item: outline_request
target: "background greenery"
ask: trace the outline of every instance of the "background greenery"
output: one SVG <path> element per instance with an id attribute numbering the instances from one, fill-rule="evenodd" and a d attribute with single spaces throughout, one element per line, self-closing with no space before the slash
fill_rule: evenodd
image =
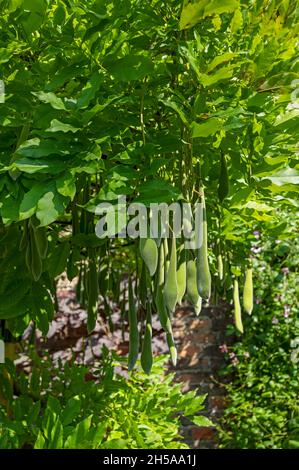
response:
<path id="1" fill-rule="evenodd" d="M 298 264 L 299 259 L 298 240 L 298 220 L 289 223 L 293 230 L 293 237 L 278 239 L 269 239 L 267 234 L 256 232 L 256 240 L 251 249 L 255 252 L 254 259 L 256 294 L 255 307 L 251 318 L 244 318 L 245 332 L 243 339 L 227 349 L 222 345 L 228 364 L 222 374 L 233 373 L 233 380 L 227 388 L 227 397 L 228 405 L 225 410 L 220 433 L 221 446 L 236 448 L 299 448 L 299 382 L 298 369 L 299 321 L 298 317 L 299 309 Z M 290 214 L 281 214 L 282 220 L 288 218 Z"/>

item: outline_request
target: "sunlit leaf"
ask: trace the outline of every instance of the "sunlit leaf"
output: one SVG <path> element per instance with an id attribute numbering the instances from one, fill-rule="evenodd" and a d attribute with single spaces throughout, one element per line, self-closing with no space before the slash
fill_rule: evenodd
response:
<path id="1" fill-rule="evenodd" d="M 183 8 L 181 13 L 180 22 L 180 29 L 184 29 L 189 28 L 197 24 L 201 20 L 208 16 L 225 13 L 233 11 L 239 7 L 239 1 L 235 0 L 184 0 Z"/>
<path id="2" fill-rule="evenodd" d="M 36 96 L 39 100 L 45 103 L 49 103 L 54 109 L 62 110 L 66 110 L 65 105 L 62 99 L 51 92 L 47 93 L 40 91 L 42 92 L 32 92 L 32 94 Z"/>
<path id="3" fill-rule="evenodd" d="M 195 123 L 197 122 L 192 122 L 191 127 L 192 131 L 192 135 L 194 138 L 201 137 L 207 137 L 211 135 L 214 135 L 217 131 L 221 129 L 222 125 L 222 123 L 219 119 L 215 118 L 210 118 L 205 122 L 201 124 Z"/>
<path id="4" fill-rule="evenodd" d="M 56 119 L 51 120 L 51 124 L 50 128 L 46 129 L 47 132 L 53 132 L 53 133 L 57 132 L 61 132 L 65 133 L 70 132 L 74 133 L 78 131 L 79 129 L 80 128 L 76 128 L 70 124 L 64 123 Z"/>

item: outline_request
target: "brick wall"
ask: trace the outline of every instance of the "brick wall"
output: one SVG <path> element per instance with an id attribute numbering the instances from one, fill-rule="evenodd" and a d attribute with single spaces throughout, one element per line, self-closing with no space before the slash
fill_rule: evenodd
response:
<path id="1" fill-rule="evenodd" d="M 199 394 L 207 394 L 205 405 L 206 410 L 203 414 L 210 418 L 215 424 L 220 416 L 225 405 L 225 390 L 222 384 L 225 379 L 217 377 L 217 372 L 224 364 L 223 359 L 223 355 L 219 350 L 219 346 L 225 342 L 225 330 L 226 326 L 231 320 L 231 315 L 229 311 L 229 307 L 225 303 L 218 306 L 205 307 L 197 318 L 191 309 L 185 308 L 177 311 L 173 321 L 173 326 L 176 343 L 178 347 L 179 361 L 175 371 L 177 380 L 185 383 L 184 389 L 187 390 L 198 388 Z M 199 428 L 186 420 L 182 422 L 183 428 L 183 433 L 188 444 L 193 448 L 212 448 L 217 447 L 217 433 L 215 428 Z"/>

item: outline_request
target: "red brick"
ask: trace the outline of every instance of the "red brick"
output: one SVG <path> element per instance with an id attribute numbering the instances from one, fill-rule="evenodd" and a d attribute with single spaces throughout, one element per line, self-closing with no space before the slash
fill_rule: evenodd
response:
<path id="1" fill-rule="evenodd" d="M 194 331 L 202 329 L 203 330 L 211 330 L 212 324 L 211 319 L 207 318 L 203 319 L 195 318 L 190 321 L 188 327 L 190 330 Z"/>
<path id="2" fill-rule="evenodd" d="M 223 396 L 211 396 L 209 399 L 210 406 L 213 408 L 215 408 L 220 409 L 220 410 L 225 408 L 226 404 L 226 398 Z"/>
<path id="3" fill-rule="evenodd" d="M 123 342 L 118 345 L 117 354 L 122 355 L 127 355 L 129 351 L 129 342 L 125 341 L 126 342 Z"/>
<path id="4" fill-rule="evenodd" d="M 201 348 L 196 344 L 189 342 L 182 350 L 179 354 L 183 357 L 188 356 L 199 355 L 201 351 Z"/>
<path id="5" fill-rule="evenodd" d="M 191 311 L 190 311 L 185 308 L 180 308 L 176 310 L 176 319 L 184 319 L 192 315 Z"/>
<path id="6" fill-rule="evenodd" d="M 199 374 L 184 372 L 186 373 L 182 373 L 178 372 L 176 376 L 176 382 L 182 382 L 184 385 L 183 389 L 184 391 L 189 390 L 196 388 L 200 388 L 204 376 Z"/>
<path id="7" fill-rule="evenodd" d="M 193 381 L 197 378 L 196 377 L 194 374 L 190 373 L 179 373 L 176 378 L 178 381 L 183 382 L 195 382 Z"/>
<path id="8" fill-rule="evenodd" d="M 195 366 L 199 364 L 200 355 L 203 351 L 203 345 L 201 344 L 195 344 L 190 341 L 188 343 L 184 345 L 182 349 L 179 352 L 179 356 L 180 364 L 181 368 L 184 365 L 189 367 L 191 366 Z"/>
<path id="9" fill-rule="evenodd" d="M 215 344 L 216 342 L 216 335 L 212 333 L 203 333 L 199 331 L 200 332 L 194 333 L 193 332 L 192 339 L 193 341 L 197 343 L 206 344 Z"/>
<path id="10" fill-rule="evenodd" d="M 184 344 L 183 342 L 180 352 L 179 350 L 179 354 L 183 357 L 187 356 L 196 352 L 198 353 L 200 350 L 200 345 L 195 344 L 192 340 L 187 340 L 189 341 L 184 341 Z"/>
<path id="11" fill-rule="evenodd" d="M 197 440 L 202 441 L 200 440 L 205 440 L 209 441 L 214 439 L 215 435 L 215 431 L 213 428 L 205 427 L 194 427 L 191 432 L 192 434 L 192 439 L 196 441 Z"/>
<path id="12" fill-rule="evenodd" d="M 85 375 L 85 380 L 86 382 L 90 381 L 94 381 L 98 379 L 90 372 L 87 372 Z"/>
<path id="13" fill-rule="evenodd" d="M 210 368 L 210 361 L 209 357 L 205 357 L 201 358 L 199 362 L 201 368 L 202 367 L 206 369 Z"/>
<path id="14" fill-rule="evenodd" d="M 175 378 L 178 380 L 175 380 L 183 383 L 182 391 L 184 392 L 188 391 L 192 388 L 196 387 L 197 385 L 198 384 L 194 384 L 194 376 L 191 374 L 182 374 L 178 377 Z"/>

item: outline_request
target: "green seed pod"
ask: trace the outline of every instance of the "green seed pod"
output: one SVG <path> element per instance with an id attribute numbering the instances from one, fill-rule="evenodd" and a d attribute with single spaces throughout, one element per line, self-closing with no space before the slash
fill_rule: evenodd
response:
<path id="1" fill-rule="evenodd" d="M 223 283 L 223 288 L 224 286 L 225 291 L 231 289 L 233 286 L 233 281 L 229 268 L 225 271 L 226 273 Z"/>
<path id="2" fill-rule="evenodd" d="M 172 332 L 171 322 L 169 317 L 167 311 L 164 301 L 163 291 L 162 290 L 159 286 L 156 298 L 156 304 L 159 320 L 164 331 L 168 332 Z"/>
<path id="3" fill-rule="evenodd" d="M 147 275 L 146 266 L 144 262 L 142 262 L 141 273 L 139 283 L 139 296 L 140 302 L 144 309 L 145 307 L 146 309 L 147 301 Z"/>
<path id="4" fill-rule="evenodd" d="M 39 227 L 41 228 L 35 228 L 34 231 L 35 240 L 36 246 L 42 259 L 45 259 L 47 255 L 48 245 L 47 232 L 45 228 L 43 227 Z"/>
<path id="5" fill-rule="evenodd" d="M 117 283 L 116 274 L 112 266 L 111 269 L 110 278 L 111 282 L 110 287 L 111 294 L 111 298 L 115 301 L 115 294 L 117 287 Z M 134 295 L 136 295 L 136 292 L 134 292 Z"/>
<path id="6" fill-rule="evenodd" d="M 243 305 L 244 309 L 249 315 L 252 313 L 253 307 L 253 284 L 252 275 L 253 271 L 252 268 L 248 268 L 246 272 L 245 279 L 244 289 L 243 294 Z"/>
<path id="7" fill-rule="evenodd" d="M 76 299 L 79 304 L 81 299 L 82 279 L 82 275 L 83 271 L 82 264 L 80 264 L 78 279 L 78 281 L 76 287 Z"/>
<path id="8" fill-rule="evenodd" d="M 99 273 L 98 279 L 99 289 L 100 294 L 104 297 L 106 296 L 108 288 L 108 277 L 107 279 L 108 273 L 108 267 L 105 263 L 105 265 L 101 266 Z"/>
<path id="9" fill-rule="evenodd" d="M 235 324 L 237 329 L 242 333 L 244 332 L 242 321 L 241 313 L 241 309 L 239 297 L 239 289 L 238 280 L 236 279 L 235 278 L 234 283 L 233 299 L 234 301 L 234 310 Z"/>
<path id="10" fill-rule="evenodd" d="M 120 277 L 120 273 L 121 272 L 117 271 L 115 273 L 115 285 L 114 300 L 117 305 L 119 305 L 120 299 L 120 285 L 121 281 Z"/>
<path id="11" fill-rule="evenodd" d="M 167 331 L 166 336 L 167 342 L 169 349 L 172 362 L 174 367 L 177 365 L 177 350 L 174 341 L 172 333 L 168 332 Z"/>
<path id="12" fill-rule="evenodd" d="M 36 246 L 34 234 L 32 228 L 30 231 L 30 245 L 31 265 L 31 273 L 34 280 L 37 281 L 40 279 L 42 272 L 42 262 L 39 251 Z"/>
<path id="13" fill-rule="evenodd" d="M 225 156 L 221 153 L 220 166 L 219 180 L 218 187 L 218 196 L 221 203 L 222 203 L 229 193 L 229 179 L 227 167 L 227 164 Z"/>
<path id="14" fill-rule="evenodd" d="M 201 309 L 202 300 L 198 292 L 197 285 L 197 277 L 196 260 L 190 259 L 189 259 L 187 263 L 187 294 L 190 301 L 193 305 L 197 316 L 200 313 Z"/>
<path id="15" fill-rule="evenodd" d="M 141 356 L 141 365 L 145 373 L 149 374 L 151 370 L 153 362 L 152 345 L 152 318 L 151 305 L 148 301 L 147 306 L 147 311 L 146 322 L 145 333 L 144 335 Z"/>
<path id="16" fill-rule="evenodd" d="M 157 286 L 163 287 L 162 286 L 164 285 L 165 277 L 165 256 L 164 243 L 161 243 L 160 247 L 159 248 L 158 269 L 157 274 Z"/>
<path id="17" fill-rule="evenodd" d="M 28 228 L 27 222 L 26 220 L 23 226 L 23 230 L 22 235 L 20 240 L 19 249 L 21 251 L 25 250 L 28 244 L 29 239 Z"/>
<path id="18" fill-rule="evenodd" d="M 199 229 L 202 240 L 201 245 L 198 250 L 197 261 L 197 285 L 199 294 L 203 299 L 208 300 L 211 294 L 211 277 L 209 268 L 208 257 L 208 247 L 207 226 L 206 209 L 205 204 L 204 193 L 203 188 L 200 188 L 201 195 L 202 199 L 200 206 L 200 210 Z"/>
<path id="19" fill-rule="evenodd" d="M 170 321 L 167 313 L 164 301 L 163 289 L 164 281 L 165 264 L 164 253 L 164 244 L 161 243 L 159 250 L 159 255 L 157 283 L 156 287 L 155 298 L 155 302 L 159 319 L 162 327 L 166 332 L 171 326 Z"/>
<path id="20" fill-rule="evenodd" d="M 168 239 L 166 238 L 163 239 L 164 255 L 164 276 L 165 278 L 169 267 L 169 254 Z"/>
<path id="21" fill-rule="evenodd" d="M 182 213 L 183 219 L 182 224 L 184 233 L 184 237 L 189 240 L 191 237 L 193 230 L 193 220 L 192 207 L 190 202 L 183 204 L 183 215 Z"/>
<path id="22" fill-rule="evenodd" d="M 27 238 L 26 247 L 25 259 L 28 270 L 35 281 L 37 281 L 40 279 L 43 269 L 41 256 L 36 234 L 38 229 L 36 228 L 32 219 L 30 219 L 27 226 L 29 228 L 23 230 L 27 232 L 26 237 Z"/>
<path id="23" fill-rule="evenodd" d="M 78 267 L 76 263 L 79 259 L 79 253 L 78 249 L 74 248 L 70 251 L 70 254 L 67 263 L 67 276 L 70 281 L 72 281 L 78 274 Z"/>
<path id="24" fill-rule="evenodd" d="M 177 302 L 178 296 L 177 273 L 177 261 L 176 244 L 176 240 L 174 236 L 172 238 L 172 247 L 170 257 L 170 261 L 167 273 L 166 278 L 164 289 L 164 300 L 166 305 L 169 312 L 173 312 L 175 308 Z"/>
<path id="25" fill-rule="evenodd" d="M 31 246 L 30 242 L 27 244 L 25 256 L 25 260 L 27 268 L 31 275 Z"/>
<path id="26" fill-rule="evenodd" d="M 112 320 L 112 315 L 111 308 L 108 301 L 106 297 L 104 297 L 104 317 L 106 322 L 108 318 L 108 325 L 111 333 L 113 333 L 115 329 L 114 324 Z"/>
<path id="27" fill-rule="evenodd" d="M 141 256 L 147 267 L 151 276 L 155 274 L 157 268 L 158 258 L 158 250 L 157 245 L 154 239 L 148 238 L 140 238 L 140 241 L 139 245 Z"/>
<path id="28" fill-rule="evenodd" d="M 87 268 L 85 262 L 83 265 L 82 277 L 81 286 L 81 290 L 80 303 L 84 309 L 85 307 L 86 309 L 87 295 Z"/>
<path id="29" fill-rule="evenodd" d="M 221 254 L 219 254 L 217 258 L 218 270 L 218 276 L 220 281 L 224 280 L 223 279 L 223 262 Z"/>
<path id="30" fill-rule="evenodd" d="M 181 303 L 186 291 L 186 250 L 184 249 L 184 245 L 181 245 L 179 252 L 178 263 L 179 265 L 177 271 L 177 276 L 178 294 L 178 298 L 177 300 L 180 305 Z"/>
<path id="31" fill-rule="evenodd" d="M 73 237 L 80 233 L 80 226 L 78 209 L 75 201 L 73 201 L 72 208 L 72 233 Z"/>
<path id="32" fill-rule="evenodd" d="M 129 322 L 129 345 L 128 368 L 130 372 L 134 367 L 138 358 L 139 348 L 139 333 L 138 326 L 137 315 L 133 293 L 132 281 L 130 276 L 129 281 Z"/>
<path id="33" fill-rule="evenodd" d="M 164 249 L 164 245 L 165 244 L 161 243 L 159 251 L 158 276 L 157 283 L 155 300 L 158 316 L 162 327 L 166 333 L 166 337 L 170 352 L 173 364 L 176 365 L 176 350 L 173 339 L 173 335 L 171 323 L 170 319 L 168 315 L 164 300 L 163 290 L 165 267 Z"/>
<path id="34" fill-rule="evenodd" d="M 96 323 L 98 311 L 98 298 L 99 294 L 98 281 L 98 276 L 97 272 L 96 259 L 90 260 L 87 275 L 87 282 L 86 289 L 87 287 L 88 304 L 87 309 L 88 317 L 87 324 L 88 334 L 94 330 Z"/>
<path id="35" fill-rule="evenodd" d="M 196 316 L 198 316 L 200 314 L 202 307 L 202 299 L 199 295 L 197 302 L 194 306 L 194 308 Z"/>

